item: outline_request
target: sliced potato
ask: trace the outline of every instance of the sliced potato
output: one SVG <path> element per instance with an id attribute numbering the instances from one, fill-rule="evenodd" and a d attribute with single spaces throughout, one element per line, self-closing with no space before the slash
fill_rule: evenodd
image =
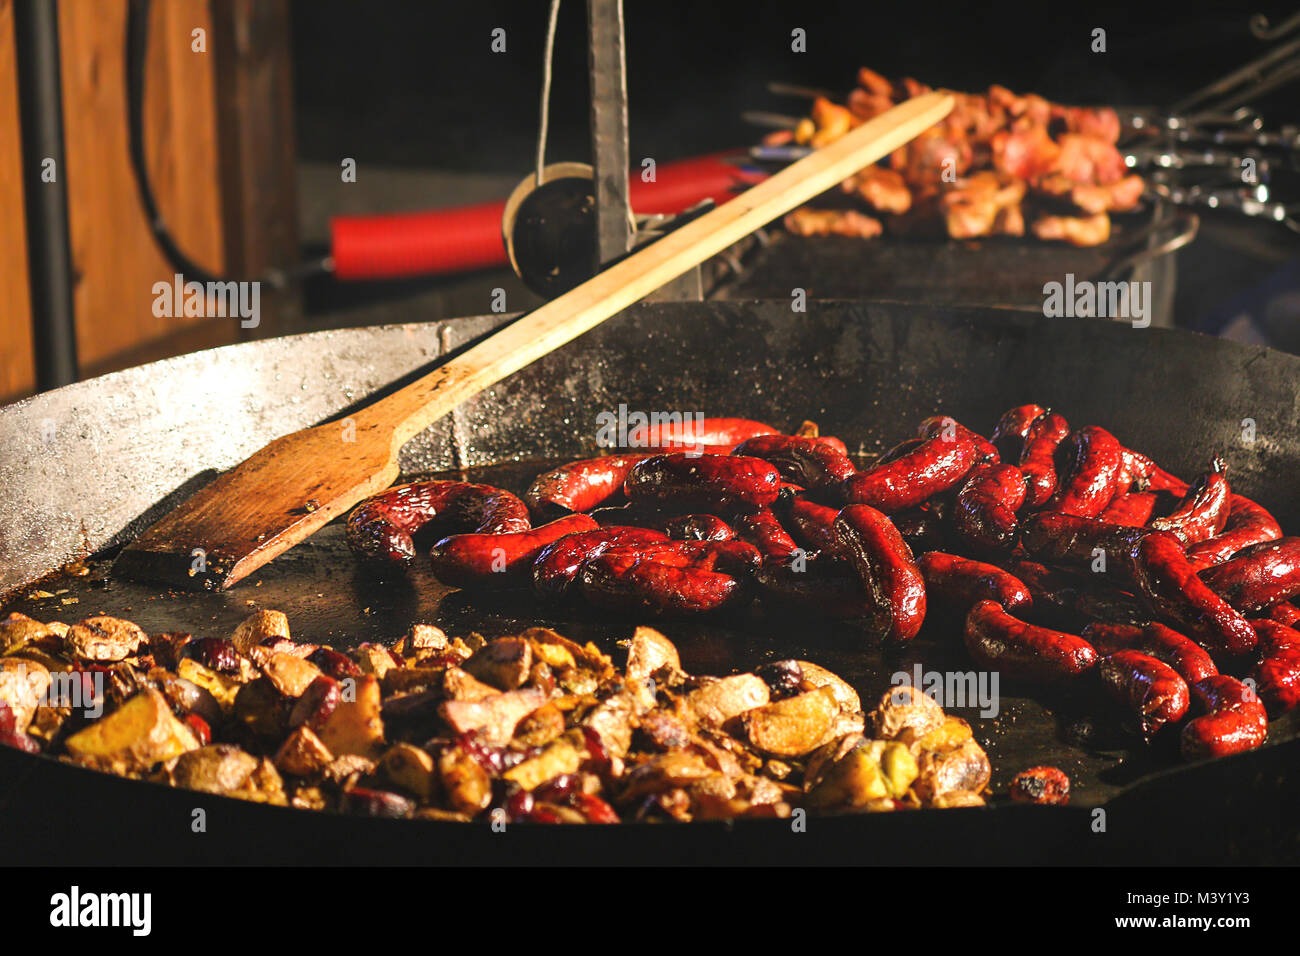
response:
<path id="1" fill-rule="evenodd" d="M 718 679 L 706 679 L 702 685 L 687 695 L 686 704 L 702 724 L 719 727 L 734 717 L 751 710 L 767 705 L 770 701 L 770 692 L 767 684 L 756 675 L 747 673 L 734 675 Z"/>
<path id="2" fill-rule="evenodd" d="M 148 637 L 140 627 L 132 622 L 109 616 L 96 616 L 72 625 L 64 637 L 65 650 L 69 656 L 86 661 L 107 662 L 121 661 L 133 655 L 148 641 Z"/>
<path id="3" fill-rule="evenodd" d="M 575 745 L 574 741 L 567 736 L 557 740 L 548 746 L 540 753 L 507 770 L 503 775 L 507 779 L 517 783 L 526 790 L 531 790 L 561 774 L 574 773 L 580 769 L 583 758 L 584 750 Z"/>
<path id="4" fill-rule="evenodd" d="M 832 731 L 839 708 L 833 690 L 827 687 L 820 687 L 815 690 L 804 693 L 751 710 L 742 717 L 749 742 L 761 750 L 776 757 L 801 757 L 827 741 Z"/>
<path id="5" fill-rule="evenodd" d="M 486 743 L 496 746 L 503 746 L 511 740 L 518 722 L 546 702 L 542 691 L 534 688 L 524 688 L 473 701 L 446 701 L 438 709 L 449 725 L 458 733 L 478 731 Z"/>
<path id="6" fill-rule="evenodd" d="M 377 757 L 383 746 L 383 723 L 380 715 L 381 697 L 379 682 L 372 674 L 356 680 L 355 700 L 342 700 L 317 731 L 319 738 L 332 753 L 338 756 L 353 754 L 370 758 Z"/>
<path id="7" fill-rule="evenodd" d="M 263 609 L 246 618 L 237 626 L 230 639 L 238 653 L 244 656 L 251 656 L 252 648 L 280 640 L 290 640 L 290 634 L 287 616 L 279 611 Z"/>
<path id="8" fill-rule="evenodd" d="M 333 755 L 310 727 L 303 725 L 295 729 L 285 740 L 274 757 L 274 762 L 281 771 L 299 777 L 311 777 L 320 773 L 335 759 Z"/>
<path id="9" fill-rule="evenodd" d="M 315 679 L 321 675 L 319 668 L 310 662 L 290 654 L 272 652 L 258 662 L 266 676 L 280 693 L 291 698 L 298 698 Z"/>
<path id="10" fill-rule="evenodd" d="M 491 641 L 474 653 L 462 666 L 464 671 L 481 681 L 501 691 L 513 690 L 525 684 L 532 664 L 533 654 L 529 641 L 520 637 L 505 637 Z"/>
<path id="11" fill-rule="evenodd" d="M 163 695 L 156 690 L 146 688 L 131 698 L 115 711 L 68 738 L 66 745 L 68 752 L 80 762 L 119 773 L 142 772 L 159 763 L 198 748 L 198 741 L 188 727 L 174 717 Z"/>
<path id="12" fill-rule="evenodd" d="M 427 799 L 437 791 L 438 777 L 434 760 L 425 750 L 407 743 L 398 743 L 388 749 L 379 763 L 379 769 L 391 783 L 422 798 Z"/>
<path id="13" fill-rule="evenodd" d="M 224 794 L 243 787 L 259 764 L 259 759 L 232 744 L 215 744 L 186 752 L 178 758 L 171 772 L 171 780 L 174 785 L 188 789 L 217 794 Z"/>
<path id="14" fill-rule="evenodd" d="M 629 645 L 626 673 L 629 680 L 644 680 L 666 665 L 676 670 L 682 669 L 679 652 L 669 639 L 660 632 L 652 628 L 641 626 L 636 629 Z"/>

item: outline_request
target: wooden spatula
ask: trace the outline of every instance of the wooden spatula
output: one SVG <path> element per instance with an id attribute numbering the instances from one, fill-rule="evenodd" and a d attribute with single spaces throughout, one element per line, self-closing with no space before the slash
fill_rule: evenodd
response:
<path id="1" fill-rule="evenodd" d="M 930 93 L 903 103 L 612 266 L 577 287 L 519 319 L 417 381 L 354 414 L 355 441 L 344 441 L 338 423 L 315 426 L 278 438 L 238 466 L 218 477 L 150 528 L 120 554 L 114 570 L 125 575 L 193 589 L 224 590 L 346 511 L 360 500 L 389 486 L 398 477 L 398 452 L 406 442 L 463 401 L 577 337 L 713 255 L 898 148 L 947 115 L 955 102 L 948 94 Z"/>

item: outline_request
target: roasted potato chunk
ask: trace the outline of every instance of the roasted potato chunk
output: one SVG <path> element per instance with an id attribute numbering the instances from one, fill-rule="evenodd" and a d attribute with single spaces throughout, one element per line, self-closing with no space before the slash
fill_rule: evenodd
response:
<path id="1" fill-rule="evenodd" d="M 174 717 L 163 694 L 147 687 L 113 712 L 68 738 L 66 745 L 68 752 L 81 763 L 123 774 L 144 772 L 156 764 L 198 748 L 198 741 L 188 727 Z"/>

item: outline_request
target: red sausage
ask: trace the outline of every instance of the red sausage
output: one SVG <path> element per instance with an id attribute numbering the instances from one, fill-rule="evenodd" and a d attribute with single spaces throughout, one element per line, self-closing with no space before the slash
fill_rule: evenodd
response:
<path id="1" fill-rule="evenodd" d="M 1253 621 L 1253 625 L 1259 638 L 1260 661 L 1251 674 L 1257 693 L 1271 715 L 1291 710 L 1300 702 L 1300 632 L 1273 621 Z"/>
<path id="2" fill-rule="evenodd" d="M 1189 487 L 1188 483 L 1152 463 L 1148 480 L 1147 490 L 1154 491 L 1167 491 L 1180 496 L 1186 493 Z M 1149 462 L 1149 459 L 1140 459 L 1145 462 Z"/>
<path id="3" fill-rule="evenodd" d="M 953 526 L 960 540 L 974 550 L 986 553 L 1007 550 L 1014 546 L 1017 527 L 1017 513 L 1024 504 L 1027 490 L 1024 477 L 1018 468 L 1007 464 L 991 463 L 977 466 L 963 484 L 957 495 L 953 513 Z"/>
<path id="4" fill-rule="evenodd" d="M 568 534 L 543 548 L 532 563 L 533 589 L 541 597 L 555 599 L 563 597 L 572 586 L 584 561 L 613 547 L 639 545 L 669 540 L 663 533 L 653 529 L 625 526 L 612 526 Z"/>
<path id="5" fill-rule="evenodd" d="M 1158 622 L 1152 622 L 1140 625 L 1093 622 L 1084 628 L 1081 635 L 1101 653 L 1108 655 L 1124 649 L 1129 649 L 1149 655 L 1169 666 L 1190 685 L 1218 673 L 1218 669 L 1206 651 L 1189 638 Z"/>
<path id="6" fill-rule="evenodd" d="M 1221 534 L 1188 548 L 1188 558 L 1198 570 L 1222 563 L 1244 548 L 1282 537 L 1281 528 L 1271 514 L 1265 509 L 1249 499 L 1237 494 L 1232 494 L 1228 518 Z"/>
<path id="7" fill-rule="evenodd" d="M 752 457 L 725 455 L 694 455 L 678 453 L 650 457 L 634 465 L 625 480 L 624 491 L 632 505 L 650 505 L 682 511 L 705 511 L 748 512 L 771 505 L 779 493 L 780 475 L 770 463 Z"/>
<path id="8" fill-rule="evenodd" d="M 1290 627 L 1294 627 L 1300 620 L 1300 608 L 1289 602 L 1282 602 L 1269 609 L 1268 614 L 1271 619 Z"/>
<path id="9" fill-rule="evenodd" d="M 527 531 L 502 534 L 461 534 L 444 538 L 435 545 L 431 553 L 434 575 L 445 585 L 464 588 L 494 589 L 526 586 L 531 580 L 532 564 L 543 548 L 567 534 L 592 530 L 599 526 L 588 515 L 574 514 Z"/>
<path id="10" fill-rule="evenodd" d="M 851 504 L 867 505 L 887 513 L 901 511 L 921 504 L 934 496 L 955 486 L 970 470 L 977 460 L 979 452 L 974 441 L 957 434 L 952 440 L 942 437 L 928 439 L 912 451 L 889 463 L 875 466 L 846 479 L 842 486 L 845 501 Z"/>
<path id="11" fill-rule="evenodd" d="M 874 467 L 895 461 L 914 451 L 924 443 L 924 439 L 910 438 L 900 442 L 880 455 L 871 465 Z"/>
<path id="12" fill-rule="evenodd" d="M 893 514 L 889 517 L 904 539 L 915 552 L 940 549 L 944 546 L 946 534 L 946 525 L 943 518 L 943 510 L 936 506 L 941 499 L 933 499 L 925 505 Z"/>
<path id="13" fill-rule="evenodd" d="M 777 429 L 765 423 L 739 418 L 722 417 L 698 419 L 689 416 L 682 421 L 637 427 L 628 434 L 628 446 L 634 448 L 697 448 L 702 445 L 724 447 L 729 450 L 744 441 L 757 436 L 777 433 Z"/>
<path id="14" fill-rule="evenodd" d="M 1265 708 L 1254 693 L 1239 680 L 1225 675 L 1216 675 L 1197 683 L 1191 687 L 1192 698 L 1205 713 L 1185 724 L 1181 737 L 1181 752 L 1189 760 L 1223 756 L 1258 748 L 1266 740 L 1268 723 Z"/>
<path id="15" fill-rule="evenodd" d="M 1120 493 L 1127 491 L 1134 485 L 1141 491 L 1150 490 L 1151 481 L 1158 469 L 1152 460 L 1128 448 L 1122 448 L 1122 455 L 1123 462 L 1119 480 L 1119 489 Z"/>
<path id="16" fill-rule="evenodd" d="M 1132 527 L 1145 527 L 1150 520 L 1159 496 L 1154 492 L 1142 492 L 1129 492 L 1117 495 L 1098 517 L 1101 521 Z"/>
<path id="17" fill-rule="evenodd" d="M 786 516 L 795 538 L 808 548 L 826 554 L 834 554 L 838 549 L 838 543 L 834 535 L 833 525 L 840 509 L 821 504 L 802 493 L 796 493 L 790 500 L 786 510 Z"/>
<path id="18" fill-rule="evenodd" d="M 1003 414 L 996 424 L 991 436 L 991 441 L 1000 453 L 1002 460 L 1009 462 L 1019 462 L 1030 427 L 1036 419 L 1045 414 L 1046 409 L 1032 403 L 1011 408 Z"/>
<path id="19" fill-rule="evenodd" d="M 1100 514 L 1116 495 L 1123 458 L 1123 448 L 1115 437 L 1105 429 L 1095 426 L 1086 426 L 1070 436 L 1067 445 L 1072 454 L 1072 463 L 1058 482 L 1057 491 L 1047 505 L 1048 509 L 1064 514 L 1093 518 Z"/>
<path id="20" fill-rule="evenodd" d="M 842 509 L 834 523 L 834 530 L 842 552 L 859 576 L 875 608 L 889 618 L 884 637 L 891 642 L 906 642 L 915 637 L 923 622 L 926 610 L 925 583 L 908 546 L 896 528 L 882 512 L 865 505 L 850 505 Z"/>
<path id="21" fill-rule="evenodd" d="M 765 601 L 769 599 L 781 606 L 827 618 L 860 618 L 874 616 L 876 609 L 859 579 L 840 563 L 819 558 L 807 560 L 802 571 L 794 570 L 789 564 L 765 563 L 756 574 L 756 580 L 763 591 Z"/>
<path id="22" fill-rule="evenodd" d="M 486 534 L 526 531 L 531 525 L 525 504 L 513 494 L 488 485 L 454 481 L 432 480 L 394 487 L 364 500 L 349 514 L 346 525 L 346 539 L 353 550 L 366 556 L 392 562 L 409 562 L 415 555 L 414 536 L 437 521 Z"/>
<path id="23" fill-rule="evenodd" d="M 821 439 L 779 435 L 764 435 L 743 442 L 734 449 L 733 454 L 757 458 L 767 461 L 775 466 L 783 479 L 809 489 L 818 490 L 833 487 L 857 472 L 856 468 L 847 456 Z"/>
<path id="24" fill-rule="evenodd" d="M 1247 613 L 1260 612 L 1276 604 L 1300 594 L 1300 537 L 1284 537 L 1251 546 L 1239 552 L 1231 560 L 1200 572 L 1200 578 L 1237 610 Z"/>
<path id="25" fill-rule="evenodd" d="M 1078 636 L 1030 624 L 1009 615 L 996 601 L 984 601 L 975 605 L 968 613 L 965 624 L 965 643 L 974 660 L 983 667 L 995 669 L 1010 678 L 1049 682 L 1075 677 L 1094 667 L 1097 662 L 1097 653 L 1088 642 Z"/>
<path id="26" fill-rule="evenodd" d="M 706 514 L 693 514 L 672 517 L 664 521 L 663 528 L 669 539 L 688 541 L 729 541 L 736 537 L 736 531 L 721 518 Z"/>
<path id="27" fill-rule="evenodd" d="M 918 564 L 925 582 L 928 597 L 935 597 L 965 614 L 975 604 L 987 600 L 995 601 L 1007 609 L 1015 610 L 1032 606 L 1032 597 L 1027 586 L 1009 572 L 995 566 L 938 551 L 931 551 L 921 556 Z"/>
<path id="28" fill-rule="evenodd" d="M 1068 435 L 1070 430 L 1068 422 L 1061 415 L 1048 411 L 1033 422 L 1026 437 L 1019 464 L 1028 484 L 1027 503 L 1030 508 L 1037 508 L 1047 503 L 1056 490 L 1057 480 L 1055 456 L 1058 447 Z"/>
<path id="29" fill-rule="evenodd" d="M 1148 526 L 1155 530 L 1166 531 L 1174 533 L 1185 546 L 1193 545 L 1214 537 L 1222 532 L 1229 515 L 1231 493 L 1224 472 L 1225 466 L 1222 459 L 1215 458 L 1211 470 L 1197 479 L 1175 509 L 1169 515 L 1151 520 Z"/>
<path id="30" fill-rule="evenodd" d="M 1131 718 L 1136 719 L 1140 733 L 1148 740 L 1163 727 L 1183 718 L 1189 706 L 1189 694 L 1187 682 L 1169 666 L 1152 656 L 1133 649 L 1123 649 L 1105 657 L 1097 668 L 1103 684 L 1111 696 L 1129 709 Z"/>
<path id="31" fill-rule="evenodd" d="M 1152 532 L 1142 537 L 1133 550 L 1133 573 L 1138 595 L 1149 604 L 1155 613 L 1176 623 L 1211 653 L 1239 654 L 1250 650 L 1256 645 L 1256 635 L 1249 623 L 1201 580 L 1188 560 L 1177 538 L 1165 532 Z"/>
<path id="32" fill-rule="evenodd" d="M 1106 574 L 1116 574 L 1126 579 L 1131 576 L 1130 556 L 1136 543 L 1153 532 L 1094 519 L 1047 511 L 1031 517 L 1022 526 L 1021 545 L 1034 558 L 1048 563 L 1080 568 L 1093 568 L 1099 552 L 1106 557 Z"/>
<path id="33" fill-rule="evenodd" d="M 1000 453 L 993 443 L 972 430 L 962 425 L 950 416 L 940 415 L 930 417 L 922 421 L 918 427 L 917 437 L 923 440 L 939 437 L 943 437 L 949 440 L 959 435 L 973 442 L 977 447 L 979 452 L 977 460 L 981 462 L 1000 462 Z"/>
<path id="34" fill-rule="evenodd" d="M 622 454 L 578 461 L 566 464 L 536 477 L 524 496 L 530 512 L 542 519 L 551 518 L 570 512 L 587 512 L 602 505 L 620 493 L 628 473 L 635 464 L 648 456 L 644 454 Z"/>
<path id="35" fill-rule="evenodd" d="M 737 519 L 736 525 L 739 534 L 742 539 L 756 546 L 765 563 L 782 563 L 787 562 L 802 550 L 785 529 L 771 510 L 764 508 L 752 515 L 743 516 Z"/>
<path id="36" fill-rule="evenodd" d="M 641 612 L 655 614 L 700 614 L 739 604 L 750 596 L 743 575 L 739 573 L 738 546 L 744 542 L 669 542 L 679 548 L 670 549 L 663 546 L 612 548 L 584 562 L 579 572 L 578 585 L 584 597 L 595 606 L 626 612 Z M 759 558 L 752 546 L 744 545 L 753 555 L 754 563 Z"/>

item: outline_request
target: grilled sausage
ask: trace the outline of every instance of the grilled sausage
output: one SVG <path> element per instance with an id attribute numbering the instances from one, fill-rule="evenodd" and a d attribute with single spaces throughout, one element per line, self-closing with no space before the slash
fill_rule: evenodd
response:
<path id="1" fill-rule="evenodd" d="M 1057 475 L 1055 460 L 1057 449 L 1070 433 L 1069 423 L 1061 415 L 1048 411 L 1032 423 L 1025 440 L 1019 464 L 1027 483 L 1027 506 L 1033 508 L 1038 508 L 1046 504 L 1056 491 Z"/>
<path id="2" fill-rule="evenodd" d="M 1047 504 L 1047 509 L 1064 514 L 1092 518 L 1100 514 L 1116 495 L 1123 461 L 1123 448 L 1115 437 L 1105 429 L 1095 426 L 1087 426 L 1072 434 L 1064 446 L 1071 452 L 1071 463 L 1059 478 L 1057 490 Z"/>
<path id="3" fill-rule="evenodd" d="M 942 436 L 926 440 L 910 452 L 895 460 L 874 466 L 845 480 L 842 485 L 844 500 L 851 504 L 866 505 L 886 513 L 897 512 L 916 506 L 953 487 L 967 474 L 978 459 L 979 449 L 972 440 L 959 434 L 950 440 Z"/>
<path id="4" fill-rule="evenodd" d="M 527 531 L 531 524 L 524 502 L 509 492 L 487 485 L 456 481 L 430 480 L 394 487 L 361 501 L 348 516 L 345 535 L 350 547 L 359 554 L 383 561 L 404 563 L 412 560 L 416 550 L 414 536 L 433 527 L 443 528 L 445 533 L 459 525 L 460 530 L 491 534 Z"/>
<path id="5" fill-rule="evenodd" d="M 786 530 L 771 510 L 764 508 L 752 515 L 743 516 L 737 519 L 736 526 L 740 537 L 757 548 L 764 563 L 786 563 L 802 550 Z"/>
<path id="6" fill-rule="evenodd" d="M 917 437 L 923 440 L 939 437 L 950 439 L 959 435 L 971 441 L 977 446 L 978 452 L 977 462 L 987 463 L 1001 461 L 999 452 L 992 442 L 946 415 L 939 415 L 924 419 L 918 427 Z"/>
<path id="7" fill-rule="evenodd" d="M 1211 538 L 1222 532 L 1229 515 L 1231 493 L 1224 473 L 1225 467 L 1223 460 L 1216 458 L 1210 471 L 1199 477 L 1190 487 L 1178 505 L 1169 515 L 1151 520 L 1148 526 L 1155 530 L 1172 532 L 1187 547 Z"/>
<path id="8" fill-rule="evenodd" d="M 1069 803 L 1070 783 L 1068 776 L 1058 768 L 1050 766 L 1040 766 L 1027 769 L 1017 774 L 1009 786 L 1009 795 L 1013 802 L 1024 802 L 1045 805 L 1064 805 Z"/>
<path id="9" fill-rule="evenodd" d="M 1022 525 L 1021 546 L 1035 559 L 1049 563 L 1080 568 L 1092 568 L 1100 553 L 1105 557 L 1107 575 L 1114 574 L 1126 581 L 1131 575 L 1130 556 L 1136 543 L 1153 532 L 1089 518 L 1046 511 L 1030 518 Z"/>
<path id="10" fill-rule="evenodd" d="M 920 630 L 927 609 L 924 580 L 908 546 L 895 527 L 883 513 L 868 505 L 848 505 L 841 510 L 833 525 L 840 549 L 862 581 L 874 607 L 889 619 L 884 631 L 885 640 L 899 643 L 910 641 Z M 974 446 L 967 442 L 967 447 L 973 451 Z"/>
<path id="11" fill-rule="evenodd" d="M 744 576 L 759 560 L 754 548 L 742 542 L 673 542 L 645 547 L 614 547 L 584 562 L 578 574 L 578 586 L 584 598 L 595 606 L 626 612 L 639 612 L 660 615 L 701 614 L 737 605 L 750 597 Z"/>
<path id="12" fill-rule="evenodd" d="M 1217 674 L 1218 670 L 1208 653 L 1189 638 L 1158 622 L 1151 622 L 1139 625 L 1094 622 L 1084 628 L 1081 635 L 1103 655 L 1113 654 L 1120 650 L 1129 649 L 1149 655 L 1169 666 L 1190 685 Z"/>
<path id="13" fill-rule="evenodd" d="M 976 604 L 990 599 L 1010 610 L 1032 607 L 1032 597 L 1027 586 L 1008 571 L 992 565 L 937 551 L 931 551 L 921 556 L 918 564 L 926 585 L 928 598 L 934 598 L 961 611 L 963 615 Z"/>
<path id="14" fill-rule="evenodd" d="M 832 527 L 840 509 L 821 504 L 803 493 L 797 493 L 790 497 L 785 507 L 785 517 L 795 538 L 807 548 L 826 554 L 833 554 L 839 547 Z"/>
<path id="15" fill-rule="evenodd" d="M 1247 621 L 1198 577 L 1177 538 L 1166 532 L 1152 532 L 1142 537 L 1134 547 L 1132 566 L 1137 593 L 1152 609 L 1156 615 L 1167 618 L 1212 653 L 1240 654 L 1252 649 L 1256 643 L 1255 632 Z"/>
<path id="16" fill-rule="evenodd" d="M 1243 496 L 1233 493 L 1231 497 L 1228 517 L 1221 534 L 1187 548 L 1188 558 L 1198 570 L 1222 563 L 1244 548 L 1282 537 L 1281 528 L 1271 514 L 1261 506 Z"/>
<path id="17" fill-rule="evenodd" d="M 607 526 L 593 530 L 570 533 L 547 545 L 539 552 L 532 565 L 533 591 L 543 598 L 558 599 L 566 596 L 576 579 L 583 562 L 602 553 L 612 547 L 640 545 L 669 540 L 665 534 L 654 529 L 626 526 Z"/>
<path id="18" fill-rule="evenodd" d="M 1097 518 L 1102 521 L 1132 527 L 1145 527 L 1151 519 L 1159 497 L 1155 492 L 1132 491 L 1117 495 Z"/>
<path id="19" fill-rule="evenodd" d="M 1152 463 L 1148 483 L 1147 490 L 1154 491 L 1165 491 L 1180 496 L 1184 495 L 1190 486 L 1188 483 Z"/>
<path id="20" fill-rule="evenodd" d="M 1274 621 L 1260 620 L 1252 622 L 1259 639 L 1260 661 L 1251 673 L 1257 693 L 1271 715 L 1291 710 L 1300 702 L 1300 632 Z"/>
<path id="21" fill-rule="evenodd" d="M 1158 469 L 1154 462 L 1149 458 L 1125 447 L 1122 451 L 1123 462 L 1118 483 L 1118 492 L 1123 493 L 1136 486 L 1139 491 L 1146 491 L 1150 489 L 1152 479 Z"/>
<path id="22" fill-rule="evenodd" d="M 779 493 L 780 477 L 775 467 L 761 459 L 729 455 L 690 455 L 683 452 L 650 457 L 635 464 L 627 476 L 623 489 L 630 503 L 681 511 L 721 511 L 728 514 L 749 512 L 771 505 Z"/>
<path id="23" fill-rule="evenodd" d="M 982 601 L 974 606 L 967 615 L 964 632 L 966 646 L 974 660 L 983 667 L 997 670 L 1011 679 L 1024 679 L 1047 683 L 1072 678 L 1086 672 L 1097 664 L 1097 654 L 1093 647 L 1081 637 L 1027 623 L 1008 614 L 996 601 Z"/>
<path id="24" fill-rule="evenodd" d="M 728 541 L 736 538 L 736 530 L 717 516 L 705 514 L 691 514 L 671 517 L 664 521 L 663 528 L 669 539 L 688 541 Z"/>
<path id="25" fill-rule="evenodd" d="M 587 512 L 621 496 L 624 481 L 634 464 L 648 456 L 644 454 L 624 454 L 577 461 L 560 466 L 536 477 L 524 496 L 530 512 L 541 520 L 547 520 L 571 512 Z"/>
<path id="26" fill-rule="evenodd" d="M 1189 760 L 1223 756 L 1258 748 L 1266 739 L 1268 722 L 1264 706 L 1250 688 L 1235 678 L 1217 674 L 1191 686 L 1191 697 L 1205 713 L 1187 722 L 1181 734 L 1181 752 Z"/>
<path id="27" fill-rule="evenodd" d="M 1036 419 L 1045 414 L 1046 409 L 1032 403 L 1012 408 L 1005 412 L 998 421 L 990 437 L 992 442 L 999 452 L 1002 460 L 1008 462 L 1016 462 L 1020 460 L 1030 427 Z"/>
<path id="28" fill-rule="evenodd" d="M 959 540 L 977 552 L 989 553 L 1007 550 L 1014 546 L 1017 528 L 1017 514 L 1026 499 L 1026 485 L 1024 477 L 1017 467 L 1000 463 L 978 465 L 960 487 L 953 509 L 953 526 Z"/>
<path id="29" fill-rule="evenodd" d="M 434 547 L 431 554 L 434 575 L 444 584 L 467 589 L 496 589 L 527 586 L 531 580 L 532 564 L 543 548 L 568 534 L 596 529 L 597 523 L 587 515 L 573 514 L 527 531 L 501 534 L 486 534 L 478 533 L 453 535 L 440 540 Z"/>
<path id="30" fill-rule="evenodd" d="M 1097 668 L 1103 685 L 1112 696 L 1129 710 L 1129 717 L 1136 721 L 1139 731 L 1144 739 L 1149 739 L 1163 727 L 1183 718 L 1189 706 L 1189 694 L 1187 682 L 1173 668 L 1154 657 L 1134 649 L 1121 649 L 1103 659 Z"/>
<path id="31" fill-rule="evenodd" d="M 708 447 L 724 455 L 737 445 L 753 437 L 777 433 L 777 429 L 765 423 L 741 418 L 726 417 L 700 419 L 688 418 L 682 421 L 644 426 L 633 429 L 628 436 L 629 447 L 666 450 Z"/>
<path id="32" fill-rule="evenodd" d="M 734 449 L 733 454 L 757 458 L 767 461 L 775 466 L 783 479 L 809 489 L 818 490 L 834 487 L 856 472 L 856 468 L 846 455 L 823 439 L 778 435 L 764 435 L 744 441 Z"/>
<path id="33" fill-rule="evenodd" d="M 1257 613 L 1300 594 L 1300 537 L 1285 537 L 1251 546 L 1237 553 L 1231 560 L 1200 572 L 1200 578 L 1237 610 L 1247 613 Z"/>
<path id="34" fill-rule="evenodd" d="M 1268 609 L 1269 618 L 1289 627 L 1294 627 L 1300 620 L 1300 608 L 1289 602 L 1282 602 Z"/>

